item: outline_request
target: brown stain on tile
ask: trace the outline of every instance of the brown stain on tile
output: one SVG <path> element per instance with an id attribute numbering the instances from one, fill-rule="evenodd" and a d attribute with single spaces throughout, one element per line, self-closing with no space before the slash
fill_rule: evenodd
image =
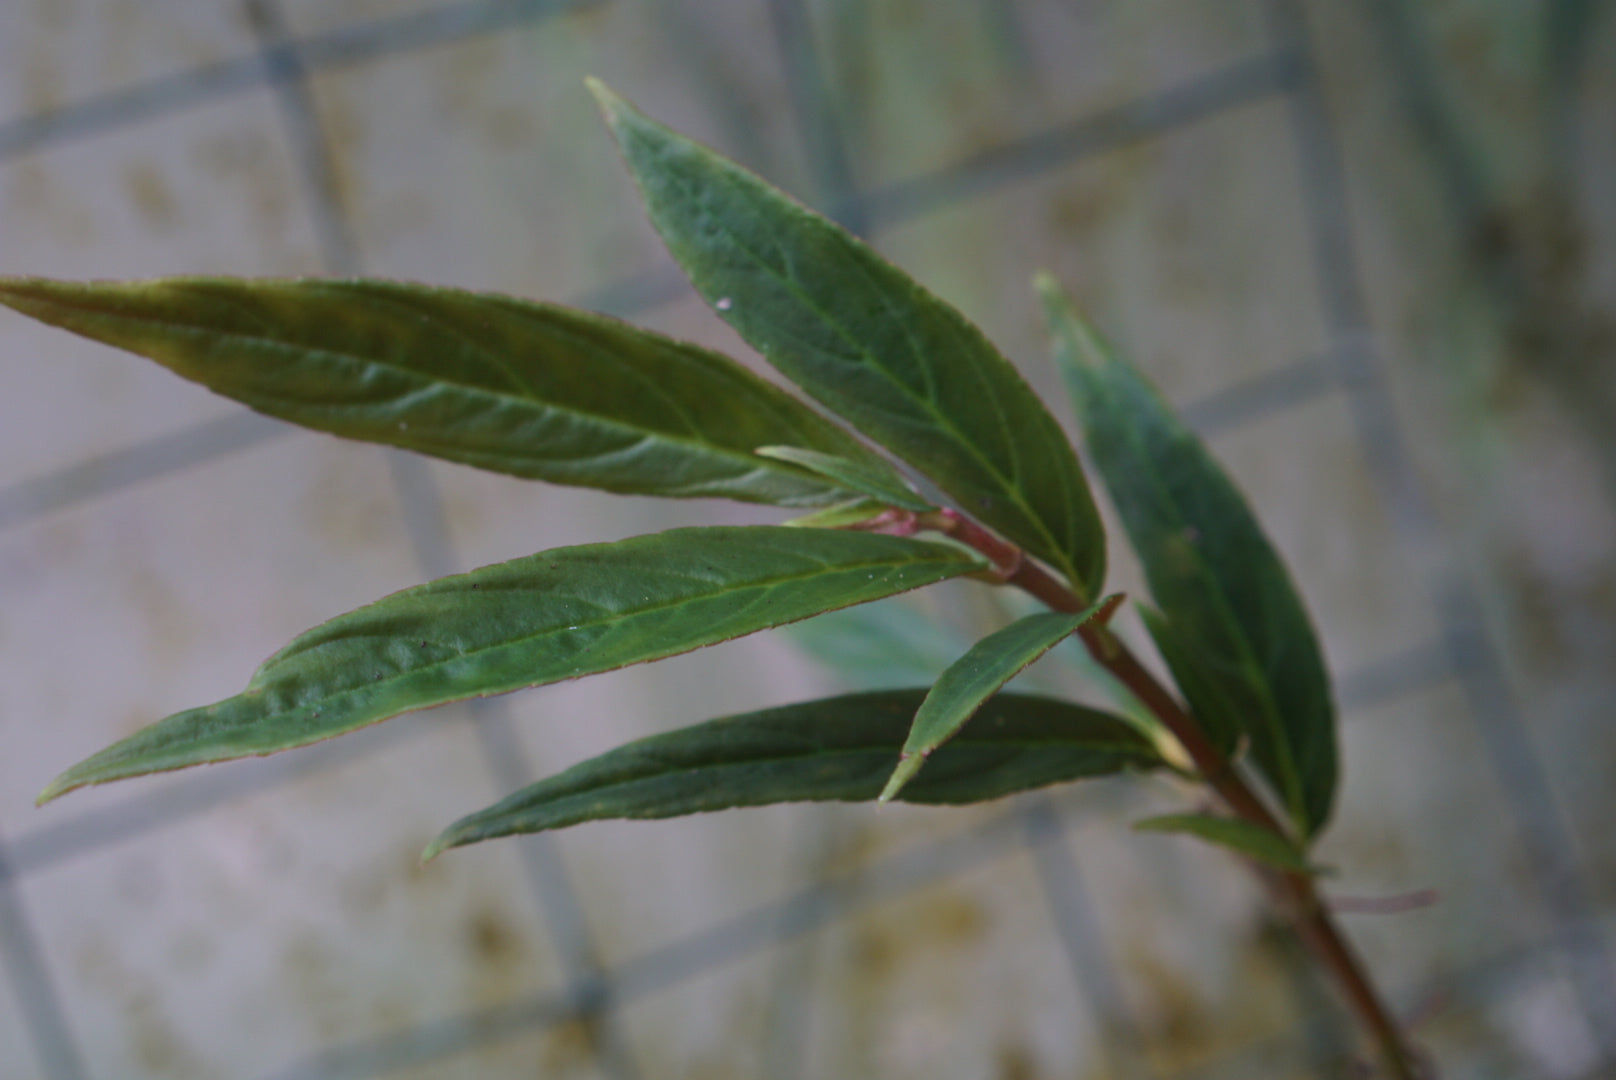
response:
<path id="1" fill-rule="evenodd" d="M 123 182 L 126 193 L 144 223 L 155 230 L 171 229 L 179 220 L 178 206 L 175 197 L 159 169 L 151 163 L 142 161 L 129 164 L 123 171 Z"/>
<path id="2" fill-rule="evenodd" d="M 521 962 L 529 955 L 525 938 L 509 923 L 501 912 L 487 907 L 475 910 L 466 920 L 463 935 L 471 955 L 481 965 L 504 967 Z"/>
<path id="3" fill-rule="evenodd" d="M 861 921 L 854 930 L 851 941 L 853 963 L 861 978 L 877 982 L 893 977 L 904 969 L 916 954 L 940 950 L 965 948 L 979 943 L 985 937 L 989 919 L 975 900 L 958 894 L 944 893 L 915 900 L 905 905 L 902 919 Z"/>
<path id="4" fill-rule="evenodd" d="M 402 534 L 393 487 L 382 470 L 385 464 L 379 451 L 369 450 L 360 455 L 348 452 L 312 477 L 299 499 L 299 514 L 312 534 L 319 537 L 338 554 L 374 553 L 397 543 Z"/>
<path id="5" fill-rule="evenodd" d="M 48 237 L 52 243 L 64 246 L 87 247 L 96 239 L 95 219 L 88 203 L 77 198 L 70 183 L 36 157 L 28 157 L 13 163 L 7 171 L 4 195 L 7 205 L 4 217 L 12 224 L 26 223 L 35 235 Z"/>
<path id="6" fill-rule="evenodd" d="M 995 1050 L 995 1080 L 1037 1080 L 1039 1073 L 1035 1057 L 1028 1048 L 1016 1042 L 1001 1040 Z"/>
<path id="7" fill-rule="evenodd" d="M 285 156 L 257 126 L 245 125 L 231 131 L 212 131 L 193 140 L 188 149 L 188 164 L 201 174 L 202 180 L 226 198 L 237 200 L 230 213 L 243 225 L 250 239 L 246 241 L 264 266 L 310 272 L 315 268 L 314 253 L 296 242 L 303 234 L 304 210 L 295 197 L 295 183 L 287 170 Z"/>
<path id="8" fill-rule="evenodd" d="M 571 1018 L 554 1028 L 544 1043 L 538 1063 L 537 1075 L 544 1077 L 561 1076 L 576 1073 L 594 1076 L 595 1053 L 594 1049 L 599 1037 L 599 1022 L 597 1017 L 592 1015 Z"/>
<path id="9" fill-rule="evenodd" d="M 213 1076 L 163 1010 L 164 993 L 161 984 L 130 967 L 112 944 L 96 938 L 81 949 L 75 960 L 75 970 L 89 992 L 113 1000 L 128 1052 L 146 1075 L 183 1080 Z"/>
<path id="10" fill-rule="evenodd" d="M 289 932 L 283 947 L 279 980 L 281 995 L 296 1003 L 304 1019 L 314 1031 L 313 1045 L 330 1044 L 351 1036 L 352 1003 L 333 967 L 333 950 L 321 934 L 306 928 Z"/>

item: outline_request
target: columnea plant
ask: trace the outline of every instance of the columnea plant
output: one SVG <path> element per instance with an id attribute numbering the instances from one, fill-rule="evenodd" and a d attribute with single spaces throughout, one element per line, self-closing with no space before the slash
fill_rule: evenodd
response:
<path id="1" fill-rule="evenodd" d="M 1039 280 L 1057 353 L 1088 447 L 1147 575 L 1152 601 L 1138 610 L 1177 687 L 1164 687 L 1107 625 L 1124 598 L 1104 595 L 1106 539 L 1074 448 L 1043 403 L 974 325 L 855 238 L 699 144 L 659 125 L 591 83 L 659 234 L 707 303 L 772 365 L 863 439 L 724 356 L 595 314 L 498 296 L 382 281 L 171 279 L 126 284 L 0 280 L 0 302 L 37 319 L 140 354 L 261 412 L 309 427 L 523 477 L 626 493 L 727 498 L 807 510 L 788 525 L 685 528 L 616 542 L 555 549 L 407 589 L 303 633 L 263 664 L 238 696 L 170 716 L 68 769 L 43 791 L 42 803 L 85 785 L 302 746 L 414 709 L 610 671 L 962 576 L 1026 591 L 1046 608 L 978 641 L 929 688 L 854 694 L 722 718 L 637 741 L 543 780 L 449 826 L 425 852 L 603 818 L 653 818 L 790 800 L 890 800 L 962 804 L 1074 779 L 1127 771 L 1168 770 L 1207 789 L 1218 811 L 1177 814 L 1140 823 L 1225 845 L 1251 863 L 1363 1023 L 1389 1076 L 1416 1077 L 1416 1057 L 1319 898 L 1307 850 L 1329 820 L 1338 780 L 1334 707 L 1314 633 L 1286 571 L 1236 488 L 1135 368 L 1108 352 L 1046 277 Z M 1129 716 L 1003 689 L 1027 665 L 1073 634 L 1140 706 Z"/>

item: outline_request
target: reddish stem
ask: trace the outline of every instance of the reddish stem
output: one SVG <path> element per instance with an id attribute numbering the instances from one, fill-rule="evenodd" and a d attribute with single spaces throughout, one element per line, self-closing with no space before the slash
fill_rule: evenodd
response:
<path id="1" fill-rule="evenodd" d="M 1420 1080 L 1417 1058 L 1367 974 L 1359 957 L 1341 933 L 1309 875 L 1262 871 L 1261 876 L 1279 906 L 1289 912 L 1300 938 L 1334 977 L 1353 1010 L 1373 1036 L 1391 1076 L 1398 1080 Z M 1292 841 L 1291 834 L 1211 741 L 1197 721 L 1105 625 L 1105 620 L 1093 619 L 1077 631 L 1092 656 L 1136 696 L 1176 738 L 1201 775 L 1236 816 Z M 918 526 L 936 530 L 981 552 L 994 564 L 996 578 L 1025 591 L 1054 610 L 1075 613 L 1088 608 L 1088 602 L 1023 552 L 959 513 L 946 509 L 917 517 Z"/>

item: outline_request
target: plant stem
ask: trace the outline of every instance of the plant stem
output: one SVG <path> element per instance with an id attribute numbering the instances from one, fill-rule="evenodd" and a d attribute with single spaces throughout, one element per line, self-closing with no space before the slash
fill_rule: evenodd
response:
<path id="1" fill-rule="evenodd" d="M 1372 1035 L 1390 1076 L 1397 1080 L 1420 1080 L 1422 1073 L 1415 1053 L 1367 974 L 1359 956 L 1340 931 L 1309 875 L 1258 871 L 1280 909 L 1288 912 L 1300 939 L 1334 978 L 1359 1020 Z M 1090 654 L 1137 697 L 1177 739 L 1203 778 L 1236 816 L 1292 841 L 1288 830 L 1206 735 L 1200 724 L 1099 619 L 1092 619 L 1077 632 Z M 917 523 L 971 546 L 992 560 L 1005 584 L 1017 586 L 1056 611 L 1076 613 L 1091 605 L 1032 559 L 970 519 L 949 509 L 919 516 Z"/>

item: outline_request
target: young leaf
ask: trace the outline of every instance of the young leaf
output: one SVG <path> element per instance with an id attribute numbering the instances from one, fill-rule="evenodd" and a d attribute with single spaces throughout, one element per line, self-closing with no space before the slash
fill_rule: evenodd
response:
<path id="1" fill-rule="evenodd" d="M 1137 830 L 1191 835 L 1287 872 L 1305 874 L 1318 872 L 1287 839 L 1259 826 L 1246 821 L 1203 814 L 1178 814 L 1153 817 L 1136 822 L 1133 827 Z"/>
<path id="2" fill-rule="evenodd" d="M 911 489 L 897 472 L 883 463 L 879 466 L 813 450 L 787 446 L 759 446 L 755 452 L 760 456 L 793 464 L 826 477 L 843 487 L 874 499 L 886 505 L 918 513 L 925 513 L 938 509 Z"/>
<path id="3" fill-rule="evenodd" d="M 655 226 L 701 295 L 738 333 L 807 393 L 926 475 L 970 513 L 1067 575 L 1078 592 L 1091 595 L 1099 589 L 1104 573 L 1104 534 L 1076 457 L 1063 431 L 1012 365 L 964 317 L 851 235 L 705 147 L 647 118 L 595 81 L 590 81 Z"/>
<path id="4" fill-rule="evenodd" d="M 426 849 L 425 859 L 450 848 L 500 836 L 559 828 L 587 821 L 618 818 L 661 818 L 746 806 L 795 801 L 862 801 L 874 799 L 925 691 L 916 689 L 878 691 L 802 703 L 715 720 L 630 743 L 530 786 L 448 828 Z M 1062 781 L 1158 766 L 1160 761 L 1142 737 L 1116 717 L 1057 700 L 1003 693 L 987 703 L 953 741 L 938 750 L 924 774 L 904 789 L 903 801 L 926 804 L 960 804 L 987 800 Z"/>
<path id="5" fill-rule="evenodd" d="M 1154 599 L 1166 617 L 1154 629 L 1169 629 L 1169 637 L 1158 639 L 1192 707 L 1211 731 L 1239 732 L 1249 737 L 1256 765 L 1273 786 L 1304 839 L 1315 835 L 1329 817 L 1337 782 L 1335 715 L 1326 673 L 1309 618 L 1284 567 L 1238 489 L 1138 371 L 1109 353 L 1045 276 L 1039 281 L 1057 344 L 1057 355 L 1096 462 L 1143 564 Z"/>
<path id="6" fill-rule="evenodd" d="M 885 462 L 805 405 L 724 356 L 590 313 L 487 294 L 380 281 L 297 280 L 293 281 L 178 278 L 145 282 L 85 284 L 34 279 L 0 279 L 0 303 L 45 322 L 151 358 L 177 373 L 269 415 L 341 436 L 393 445 L 502 473 L 618 492 L 673 496 L 719 496 L 780 505 L 821 505 L 847 498 L 849 493 L 823 475 L 751 453 L 761 443 L 785 443 L 860 461 Z"/>
<path id="7" fill-rule="evenodd" d="M 813 511 L 782 523 L 786 526 L 805 528 L 843 529 L 870 524 L 890 513 L 890 509 L 886 504 L 864 497 L 857 497 L 852 499 Z"/>
<path id="8" fill-rule="evenodd" d="M 944 671 L 919 706 L 898 763 L 879 797 L 884 803 L 898 794 L 943 743 L 953 737 L 991 695 L 1094 615 L 1102 607 L 1115 602 L 1110 598 L 1078 614 L 1045 612 L 1028 616 L 982 639 Z"/>
<path id="9" fill-rule="evenodd" d="M 308 631 L 265 662 L 240 695 L 164 719 L 67 770 L 41 795 L 42 802 L 80 786 L 207 762 L 269 753 L 326 739 L 406 711 L 583 676 L 664 657 L 979 570 L 982 564 L 957 547 L 883 535 L 756 526 L 681 529 L 624 541 L 551 550 L 402 591 Z"/>

